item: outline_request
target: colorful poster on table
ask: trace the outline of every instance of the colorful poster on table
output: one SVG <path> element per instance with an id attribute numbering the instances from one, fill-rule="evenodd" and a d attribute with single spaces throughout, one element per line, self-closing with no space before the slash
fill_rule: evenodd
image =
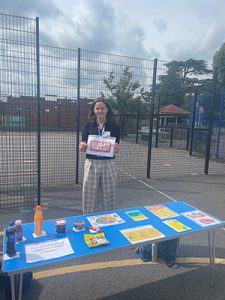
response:
<path id="1" fill-rule="evenodd" d="M 142 226 L 138 227 L 125 229 L 119 231 L 127 238 L 127 240 L 132 244 L 148 241 L 164 237 L 164 234 L 163 234 L 152 226 L 150 225 L 145 225 L 147 226 Z"/>
<path id="2" fill-rule="evenodd" d="M 180 215 L 175 212 L 166 207 L 167 206 L 161 205 L 154 205 L 152 206 L 146 206 L 147 209 L 152 213 L 161 219 L 172 218 L 177 217 L 175 216 L 179 216 Z"/>
<path id="3" fill-rule="evenodd" d="M 114 146 L 116 139 L 115 137 L 104 137 L 96 135 L 89 135 L 88 138 L 87 144 L 88 144 L 86 152 L 88 154 L 101 156 L 108 157 L 113 157 L 114 153 Z"/>
<path id="4" fill-rule="evenodd" d="M 185 212 L 187 213 L 182 213 L 182 215 L 193 221 L 199 225 L 203 227 L 209 226 L 221 223 L 220 221 L 210 216 L 199 210 L 193 210 L 195 211 Z"/>
<path id="5" fill-rule="evenodd" d="M 207 215 L 203 212 L 199 210 L 193 210 L 195 211 L 185 212 L 187 213 L 183 213 L 181 214 L 188 218 L 192 220 L 197 219 L 202 217 L 206 217 Z"/>
<path id="6" fill-rule="evenodd" d="M 177 232 L 182 232 L 187 231 L 192 229 L 179 221 L 175 219 L 170 219 L 172 220 L 166 220 L 162 222 L 164 223 L 173 229 Z"/>
<path id="7" fill-rule="evenodd" d="M 102 227 L 112 225 L 116 225 L 121 224 L 126 222 L 116 213 L 112 213 L 110 214 L 106 214 L 91 216 L 87 217 L 88 221 L 90 222 L 93 227 Z"/>
<path id="8" fill-rule="evenodd" d="M 143 214 L 143 213 L 138 210 L 134 210 L 125 212 L 132 220 L 136 221 L 140 221 L 148 219 L 148 217 Z"/>

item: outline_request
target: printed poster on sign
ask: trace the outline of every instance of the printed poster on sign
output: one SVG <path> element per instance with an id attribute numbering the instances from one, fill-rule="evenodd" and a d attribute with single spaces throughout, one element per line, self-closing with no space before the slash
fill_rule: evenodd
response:
<path id="1" fill-rule="evenodd" d="M 87 143 L 88 145 L 86 153 L 88 154 L 101 156 L 108 157 L 113 157 L 114 150 L 114 146 L 116 139 L 115 137 L 104 137 L 96 135 L 89 135 Z"/>

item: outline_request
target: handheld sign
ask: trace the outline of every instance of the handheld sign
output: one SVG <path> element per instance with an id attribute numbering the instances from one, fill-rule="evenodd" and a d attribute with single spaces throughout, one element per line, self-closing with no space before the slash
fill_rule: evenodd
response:
<path id="1" fill-rule="evenodd" d="M 116 138 L 114 137 L 104 137 L 96 135 L 89 135 L 87 143 L 88 145 L 86 153 L 88 154 L 101 156 L 108 157 L 113 157 L 114 147 L 115 142 Z"/>

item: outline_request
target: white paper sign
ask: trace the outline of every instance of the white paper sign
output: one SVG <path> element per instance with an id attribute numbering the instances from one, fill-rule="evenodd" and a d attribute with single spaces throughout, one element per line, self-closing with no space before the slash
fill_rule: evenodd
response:
<path id="1" fill-rule="evenodd" d="M 64 238 L 60 239 L 57 239 L 45 242 L 41 242 L 32 244 L 25 245 L 25 247 L 26 259 L 27 263 L 31 263 L 43 260 L 46 260 L 64 256 L 69 255 L 74 253 L 68 238 Z"/>
<path id="2" fill-rule="evenodd" d="M 104 137 L 96 135 L 89 135 L 87 143 L 88 145 L 86 153 L 88 154 L 101 156 L 108 157 L 113 157 L 114 150 L 114 146 L 116 139 L 115 137 Z"/>

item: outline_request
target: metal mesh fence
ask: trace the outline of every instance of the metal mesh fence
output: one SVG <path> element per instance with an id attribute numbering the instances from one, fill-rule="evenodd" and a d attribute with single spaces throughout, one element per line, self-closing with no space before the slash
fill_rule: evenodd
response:
<path id="1" fill-rule="evenodd" d="M 185 102 L 187 112 L 179 115 L 159 113 L 160 99 L 157 88 L 159 83 L 159 76 L 167 73 L 166 61 L 158 60 L 156 72 L 156 85 L 153 84 L 154 74 L 154 61 L 152 60 L 115 55 L 84 50 L 74 50 L 41 45 L 37 56 L 37 20 L 5 15 L 0 15 L 0 170 L 0 207 L 32 203 L 37 194 L 37 188 L 39 175 L 38 162 L 41 162 L 41 187 L 66 186 L 82 183 L 83 175 L 84 154 L 79 154 L 77 150 L 82 128 L 87 119 L 90 106 L 94 99 L 98 97 L 104 97 L 110 101 L 114 96 L 107 83 L 111 79 L 114 86 L 123 85 L 126 80 L 126 76 L 131 75 L 129 82 L 137 85 L 130 99 L 126 99 L 126 108 L 114 108 L 115 118 L 121 129 L 121 150 L 116 159 L 119 180 L 138 178 L 146 178 L 147 167 L 150 167 L 150 177 L 155 177 L 185 175 L 192 173 L 204 173 L 204 167 L 207 143 L 209 134 L 210 104 L 210 96 L 202 95 L 200 100 L 194 104 L 194 94 Z M 215 112 L 215 127 L 212 139 L 210 173 L 225 173 L 224 166 L 218 163 L 225 160 L 224 117 L 223 111 L 224 101 L 222 90 L 216 97 Z M 40 108 L 41 128 L 37 128 L 37 110 L 40 102 Z M 37 84 L 37 58 L 39 58 L 40 75 L 40 85 Z M 40 140 L 41 154 L 38 150 L 38 130 L 41 130 Z M 205 107 L 204 120 L 200 112 L 200 104 Z M 156 88 L 155 101 L 153 107 L 153 87 Z M 40 90 L 40 99 L 36 96 Z M 151 120 L 154 124 L 151 129 Z M 148 161 L 149 152 L 151 160 Z"/>
<path id="2" fill-rule="evenodd" d="M 61 48 L 40 45 L 40 69 L 41 91 L 41 175 L 41 179 L 42 187 L 75 184 L 76 156 L 76 141 L 77 119 L 77 51 Z"/>
<path id="3" fill-rule="evenodd" d="M 127 69 L 132 75 L 130 81 L 131 83 L 138 82 L 139 86 L 135 91 L 134 97 L 140 96 L 140 91 L 150 91 L 152 83 L 153 69 L 153 60 L 141 59 L 130 57 L 100 53 L 92 51 L 81 50 L 80 73 L 80 94 L 81 102 L 85 99 L 90 99 L 87 103 L 88 107 L 94 99 L 99 97 L 103 94 L 108 99 L 112 94 L 104 82 L 104 80 L 110 77 L 110 73 L 113 77 L 113 84 L 115 85 L 121 83 L 121 79 L 124 78 L 124 73 Z M 147 159 L 146 154 L 144 159 L 137 154 L 136 150 L 133 152 L 136 139 L 138 134 L 137 125 L 138 117 L 141 125 L 142 119 L 144 125 L 149 117 L 148 113 L 141 116 L 138 112 L 126 114 L 115 112 L 117 121 L 121 131 L 122 145 L 120 153 L 116 159 L 118 167 L 118 179 L 123 180 L 124 178 L 129 179 L 129 174 L 138 175 L 139 174 L 138 165 L 142 165 L 146 167 Z M 79 182 L 82 182 L 83 172 L 83 163 L 84 155 L 81 154 L 79 165 Z M 87 115 L 88 108 L 83 107 L 80 112 L 81 117 Z M 137 165 L 133 164 L 134 157 Z M 83 122 L 81 122 L 81 129 L 83 125 Z M 134 155 L 131 159 L 131 153 Z M 130 109 L 126 106 L 126 110 Z M 131 100 L 129 105 L 132 105 Z M 142 167 L 140 172 L 143 172 Z M 144 169 L 144 174 L 147 172 Z"/>
<path id="4" fill-rule="evenodd" d="M 37 187 L 37 139 L 33 131 L 36 127 L 36 102 L 35 102 L 36 90 L 36 20 L 32 19 L 18 17 L 6 15 L 0 15 L 0 191 L 0 207 L 13 206 L 17 206 L 22 204 L 31 203 L 36 195 Z"/>

